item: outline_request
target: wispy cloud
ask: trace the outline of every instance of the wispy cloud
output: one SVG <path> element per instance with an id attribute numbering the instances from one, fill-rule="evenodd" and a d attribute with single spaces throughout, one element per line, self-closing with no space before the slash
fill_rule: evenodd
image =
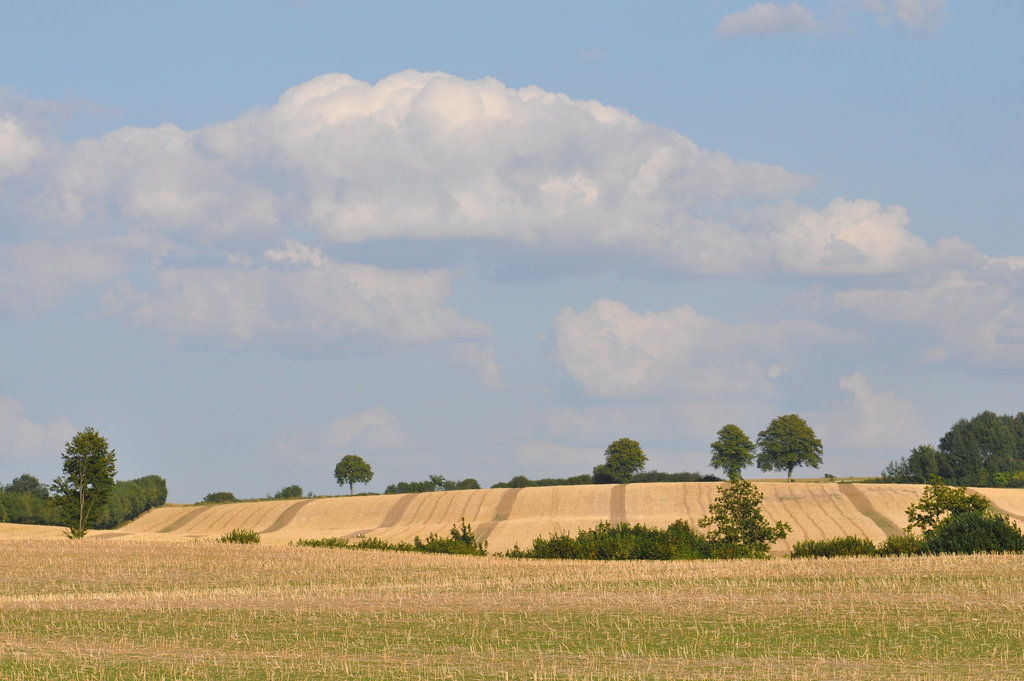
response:
<path id="1" fill-rule="evenodd" d="M 756 35 L 770 35 L 786 33 L 808 33 L 818 31 L 822 28 L 809 9 L 795 2 L 783 7 L 771 2 L 760 2 L 745 10 L 727 15 L 720 20 L 717 30 L 718 35 L 725 37 L 736 37 Z"/>

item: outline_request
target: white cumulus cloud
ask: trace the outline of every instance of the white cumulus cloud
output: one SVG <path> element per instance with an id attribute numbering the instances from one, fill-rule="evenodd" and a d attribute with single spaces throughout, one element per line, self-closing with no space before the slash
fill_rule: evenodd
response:
<path id="1" fill-rule="evenodd" d="M 952 357 L 961 358 L 972 364 L 984 366 L 1024 366 L 1024 285 L 1018 272 L 1011 267 L 999 267 L 1000 263 L 993 262 L 993 270 L 946 270 L 927 283 L 907 288 L 868 288 L 840 291 L 833 296 L 838 307 L 854 310 L 869 320 L 918 327 L 927 332 L 927 340 L 922 351 L 922 360 L 941 361 Z"/>
<path id="2" fill-rule="evenodd" d="M 26 129 L 24 125 L 14 118 L 0 114 L 0 182 L 26 172 L 39 157 L 43 155 L 45 148 L 41 140 Z"/>

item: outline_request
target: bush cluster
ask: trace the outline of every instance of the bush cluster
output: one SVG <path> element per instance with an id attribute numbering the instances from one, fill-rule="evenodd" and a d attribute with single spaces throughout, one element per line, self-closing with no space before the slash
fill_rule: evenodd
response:
<path id="1" fill-rule="evenodd" d="M 521 475 L 516 476 L 506 482 L 493 483 L 492 488 L 516 488 L 599 484 L 591 474 L 581 474 L 565 478 L 553 478 L 531 479 Z M 690 472 L 669 473 L 654 470 L 635 473 L 630 479 L 630 483 L 671 482 L 720 482 L 723 480 L 716 476 Z"/>
<path id="2" fill-rule="evenodd" d="M 261 540 L 261 535 L 258 531 L 247 529 L 236 528 L 225 534 L 220 537 L 219 541 L 223 543 L 246 544 L 258 544 Z"/>
<path id="3" fill-rule="evenodd" d="M 904 533 L 891 536 L 877 546 L 868 540 L 854 537 L 821 541 L 807 541 L 796 544 L 791 552 L 792 557 L 856 555 L 898 556 L 929 554 L 1024 553 L 1024 532 L 1006 517 L 989 511 L 990 502 L 979 494 L 967 494 L 966 489 L 947 486 L 939 477 L 933 476 L 931 484 L 926 487 L 919 501 L 909 506 L 906 511 L 909 522 Z"/>
<path id="4" fill-rule="evenodd" d="M 480 483 L 475 479 L 469 478 L 461 480 L 449 480 L 440 475 L 431 475 L 428 480 L 412 482 L 400 482 L 389 485 L 385 488 L 384 494 L 398 494 L 475 489 L 481 489 Z"/>
<path id="5" fill-rule="evenodd" d="M 442 537 L 434 533 L 429 534 L 425 541 L 416 536 L 412 542 L 391 542 L 375 537 L 364 537 L 354 544 L 345 538 L 302 539 L 296 540 L 295 545 L 326 548 L 347 548 L 407 552 L 436 553 L 487 556 L 486 542 L 478 542 L 470 525 L 463 519 L 460 526 L 453 525 L 447 537 Z"/>
<path id="6" fill-rule="evenodd" d="M 664 530 L 626 523 L 614 524 L 603 522 L 591 529 L 581 530 L 573 537 L 567 533 L 555 534 L 547 538 L 536 537 L 530 549 L 521 550 L 518 546 L 506 552 L 505 556 L 521 558 L 587 559 L 592 560 L 670 560 L 708 558 L 712 554 L 708 542 L 685 521 L 677 520 Z"/>
<path id="7" fill-rule="evenodd" d="M 870 556 L 878 554 L 878 550 L 873 542 L 869 539 L 853 536 L 822 540 L 809 540 L 798 542 L 794 545 L 791 554 L 793 558 L 806 557 L 837 557 L 860 556 L 865 555 Z"/>

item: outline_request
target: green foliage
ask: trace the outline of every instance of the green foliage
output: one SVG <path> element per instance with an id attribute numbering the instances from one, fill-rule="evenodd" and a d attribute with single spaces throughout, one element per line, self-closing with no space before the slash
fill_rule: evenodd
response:
<path id="1" fill-rule="evenodd" d="M 431 532 L 425 541 L 416 536 L 412 543 L 406 542 L 393 543 L 376 537 L 365 537 L 353 545 L 345 538 L 331 538 L 316 540 L 299 540 L 296 545 L 335 548 L 347 548 L 407 552 L 435 553 L 486 556 L 486 542 L 478 542 L 470 526 L 463 519 L 460 527 L 452 526 L 449 537 L 441 537 Z"/>
<path id="2" fill-rule="evenodd" d="M 65 451 L 62 455 L 62 475 L 55 479 L 51 487 L 55 503 L 63 523 L 67 526 L 67 536 L 73 539 L 82 538 L 93 524 L 96 515 L 110 497 L 114 484 L 116 454 L 109 447 L 107 441 L 93 428 L 87 427 L 65 445 Z"/>
<path id="3" fill-rule="evenodd" d="M 775 470 L 779 471 L 786 470 L 788 478 L 791 481 L 793 469 L 798 466 L 810 466 L 816 468 L 822 463 L 822 444 L 805 420 L 794 413 L 774 418 L 767 428 L 759 433 L 757 439 L 757 466 L 763 471 Z"/>
<path id="4" fill-rule="evenodd" d="M 710 546 L 712 557 L 721 558 L 767 557 L 771 545 L 776 541 L 786 537 L 791 528 L 787 523 L 780 521 L 773 526 L 763 516 L 760 505 L 764 495 L 751 483 L 741 478 L 735 478 L 720 487 L 718 494 L 709 508 L 709 514 L 698 521 L 698 525 L 703 528 L 713 528 L 705 535 Z"/>
<path id="5" fill-rule="evenodd" d="M 531 549 L 524 551 L 517 547 L 505 553 L 510 557 L 550 559 L 625 560 L 670 560 L 708 558 L 711 554 L 707 543 L 701 535 L 693 530 L 687 522 L 677 520 L 666 529 L 649 528 L 639 524 L 631 526 L 627 523 L 613 525 L 605 521 L 590 530 L 579 530 L 575 538 L 566 533 L 554 534 L 547 538 L 535 538 Z"/>
<path id="6" fill-rule="evenodd" d="M 312 539 L 299 539 L 294 542 L 295 545 L 300 546 L 322 548 L 349 548 L 349 539 L 342 537 L 328 537 L 330 538 Z"/>
<path id="7" fill-rule="evenodd" d="M 5 509 L 6 518 L 5 522 L 20 524 L 55 525 L 63 524 L 62 519 L 52 499 L 44 499 L 35 494 L 24 492 L 15 492 L 1 491 L 0 496 L 0 503 Z"/>
<path id="8" fill-rule="evenodd" d="M 592 474 L 582 474 L 565 478 L 545 478 L 533 480 L 521 475 L 516 476 L 506 482 L 493 483 L 492 488 L 516 488 L 558 486 L 589 485 L 595 483 Z M 685 472 L 671 473 L 653 470 L 635 473 L 630 479 L 630 483 L 669 482 L 720 482 L 721 478 L 715 476 L 691 472 Z"/>
<path id="9" fill-rule="evenodd" d="M 906 511 L 909 523 L 907 527 L 908 531 L 916 527 L 926 535 L 946 517 L 968 512 L 985 511 L 991 504 L 986 498 L 976 493 L 968 494 L 964 488 L 951 487 L 945 484 L 941 478 L 933 476 L 931 483 L 926 487 L 919 501 L 909 506 Z"/>
<path id="10" fill-rule="evenodd" d="M 3 487 L 3 491 L 7 493 L 19 493 L 30 494 L 44 500 L 49 499 L 49 488 L 33 475 L 28 474 L 24 474 L 14 479 L 11 483 Z"/>
<path id="11" fill-rule="evenodd" d="M 134 519 L 149 509 L 163 505 L 166 501 L 167 493 L 166 481 L 160 476 L 151 475 L 128 481 L 116 481 L 105 504 L 94 513 L 92 526 L 98 529 L 112 529 Z M 9 522 L 24 524 L 60 525 L 65 523 L 53 498 L 42 497 L 38 489 L 31 491 L 6 491 L 10 486 L 0 493 L 0 502 L 8 509 Z M 21 476 L 21 480 L 33 476 Z"/>
<path id="12" fill-rule="evenodd" d="M 853 536 L 819 540 L 807 540 L 798 542 L 794 545 L 790 555 L 794 558 L 807 557 L 825 557 L 870 556 L 877 555 L 878 551 L 872 541 L 865 538 Z"/>
<path id="13" fill-rule="evenodd" d="M 1016 525 L 1003 516 L 980 510 L 968 510 L 949 515 L 939 522 L 925 535 L 922 549 L 924 553 L 950 553 L 959 554 L 1024 552 L 1024 535 Z"/>
<path id="14" fill-rule="evenodd" d="M 256 530 L 236 528 L 225 534 L 220 537 L 219 541 L 223 543 L 248 544 L 258 544 L 261 540 L 261 534 Z"/>
<path id="15" fill-rule="evenodd" d="M 148 510 L 165 504 L 168 492 L 165 479 L 155 474 L 131 480 L 115 482 L 108 501 L 96 516 L 95 526 L 99 529 L 110 529 L 118 527 L 138 517 Z"/>
<path id="16" fill-rule="evenodd" d="M 385 488 L 384 494 L 396 494 L 473 489 L 481 489 L 477 479 L 469 478 L 462 480 L 449 480 L 440 475 L 431 475 L 428 480 L 416 482 L 400 482 L 389 485 Z"/>
<path id="17" fill-rule="evenodd" d="M 353 495 L 353 483 L 367 483 L 373 478 L 373 471 L 369 464 L 363 459 L 357 455 L 350 454 L 343 457 L 336 466 L 335 471 L 335 477 L 339 485 L 344 486 L 346 483 L 350 489 L 350 495 Z"/>
<path id="18" fill-rule="evenodd" d="M 921 553 L 923 549 L 923 540 L 918 536 L 907 532 L 901 534 L 891 535 L 878 546 L 878 555 L 883 556 L 898 556 L 917 555 Z"/>
<path id="19" fill-rule="evenodd" d="M 996 486 L 1012 488 L 1024 488 L 1024 471 L 1007 471 L 994 473 L 992 477 L 993 482 Z"/>
<path id="20" fill-rule="evenodd" d="M 516 488 L 558 486 L 585 485 L 593 484 L 593 478 L 591 474 L 583 474 L 566 478 L 554 478 L 530 479 L 522 475 L 515 476 L 506 482 L 499 482 L 492 485 L 492 488 Z"/>
<path id="21" fill-rule="evenodd" d="M 414 539 L 413 545 L 415 551 L 430 553 L 439 553 L 465 555 L 476 555 L 483 556 L 487 554 L 486 547 L 486 542 L 478 542 L 470 526 L 462 519 L 460 528 L 453 526 L 450 531 L 450 536 L 445 538 L 432 533 L 427 538 L 424 543 L 417 535 Z"/>
<path id="22" fill-rule="evenodd" d="M 938 448 L 946 457 L 952 470 L 950 480 L 954 484 L 970 486 L 976 485 L 981 486 L 992 484 L 992 473 L 1024 470 L 1024 411 L 1015 416 L 1005 415 L 999 416 L 990 411 L 985 411 L 968 420 L 960 418 L 940 440 Z"/>
<path id="23" fill-rule="evenodd" d="M 686 472 L 670 473 L 653 470 L 651 471 L 645 471 L 634 474 L 630 481 L 632 483 L 671 482 L 721 482 L 722 479 L 714 475 L 703 474 L 692 472 Z"/>
<path id="24" fill-rule="evenodd" d="M 201 503 L 211 504 L 228 503 L 236 502 L 238 500 L 233 493 L 226 491 L 220 491 L 218 492 L 213 492 L 206 495 L 203 499 Z"/>
<path id="25" fill-rule="evenodd" d="M 882 482 L 921 484 L 927 483 L 933 476 L 938 476 L 944 479 L 954 479 L 955 475 L 951 466 L 945 455 L 930 445 L 923 445 L 913 448 L 909 455 L 889 464 L 882 472 Z"/>
<path id="26" fill-rule="evenodd" d="M 605 452 L 605 463 L 595 467 L 593 471 L 593 481 L 598 484 L 619 483 L 628 483 L 633 475 L 642 470 L 647 461 L 647 457 L 637 441 L 626 438 L 620 438 L 609 445 Z"/>
<path id="27" fill-rule="evenodd" d="M 718 439 L 711 444 L 712 457 L 710 462 L 712 467 L 724 471 L 729 478 L 738 477 L 742 469 L 752 464 L 754 459 L 753 454 L 754 445 L 746 434 L 737 426 L 733 424 L 727 424 L 718 431 Z"/>
<path id="28" fill-rule="evenodd" d="M 297 485 L 290 485 L 283 488 L 273 495 L 273 499 L 279 500 L 284 499 L 292 499 L 301 498 L 303 494 L 302 486 Z"/>
<path id="29" fill-rule="evenodd" d="M 937 449 L 927 445 L 913 449 L 909 456 L 890 463 L 882 473 L 883 479 L 888 482 L 925 483 L 935 474 L 952 484 L 966 486 L 1003 486 L 1024 487 L 1024 411 L 1014 415 L 997 415 L 990 411 L 985 411 L 970 419 L 959 419 L 941 438 Z"/>

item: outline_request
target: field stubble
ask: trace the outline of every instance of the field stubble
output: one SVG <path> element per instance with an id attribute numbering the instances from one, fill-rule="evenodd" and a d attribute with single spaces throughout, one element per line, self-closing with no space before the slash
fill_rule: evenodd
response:
<path id="1" fill-rule="evenodd" d="M 0 545 L 0 678 L 6 679 L 610 679 L 1016 679 L 1024 665 L 1024 581 L 1020 556 L 928 557 L 870 559 L 595 563 L 521 560 L 284 547 L 101 540 L 70 541 L 9 540 Z"/>

